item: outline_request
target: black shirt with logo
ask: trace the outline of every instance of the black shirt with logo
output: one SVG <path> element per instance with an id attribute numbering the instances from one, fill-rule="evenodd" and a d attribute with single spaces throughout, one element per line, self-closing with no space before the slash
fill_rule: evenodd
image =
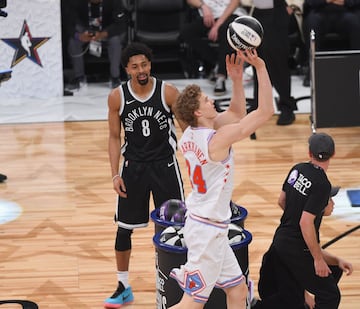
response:
<path id="1" fill-rule="evenodd" d="M 280 224 L 275 233 L 274 240 L 275 247 L 290 248 L 307 248 L 306 244 L 303 238 L 300 226 L 300 220 L 303 211 L 309 212 L 315 216 L 314 224 L 318 242 L 320 241 L 319 236 L 319 231 L 324 209 L 328 203 L 331 189 L 331 185 L 324 170 L 320 167 L 308 162 L 306 163 L 300 163 L 293 166 L 283 184 L 282 190 L 286 193 L 286 202 L 284 212 L 281 218 Z"/>

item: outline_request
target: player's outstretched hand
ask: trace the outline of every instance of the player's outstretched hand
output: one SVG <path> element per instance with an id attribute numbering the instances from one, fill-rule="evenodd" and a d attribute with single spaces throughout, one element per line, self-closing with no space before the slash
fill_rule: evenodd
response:
<path id="1" fill-rule="evenodd" d="M 245 51 L 239 50 L 237 52 L 237 56 L 244 61 L 255 67 L 255 69 L 257 69 L 265 65 L 264 61 L 258 55 L 256 49 L 250 49 L 246 50 L 243 50 Z"/>
<path id="2" fill-rule="evenodd" d="M 237 54 L 233 53 L 230 56 L 229 53 L 226 57 L 226 67 L 228 76 L 234 81 L 238 81 L 242 82 L 243 77 L 244 65 L 244 59 L 241 59 Z"/>

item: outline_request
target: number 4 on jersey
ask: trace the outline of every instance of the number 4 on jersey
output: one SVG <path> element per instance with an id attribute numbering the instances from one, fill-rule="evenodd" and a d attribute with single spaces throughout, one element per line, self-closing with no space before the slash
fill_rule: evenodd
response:
<path id="1" fill-rule="evenodd" d="M 193 174 L 191 175 L 190 165 L 188 161 L 186 159 L 186 164 L 188 168 L 188 173 L 191 181 L 191 185 L 193 189 L 196 184 L 197 188 L 197 191 L 200 193 L 205 194 L 206 192 L 206 184 L 204 178 L 203 180 L 202 170 L 200 165 L 197 165 L 195 166 Z"/>

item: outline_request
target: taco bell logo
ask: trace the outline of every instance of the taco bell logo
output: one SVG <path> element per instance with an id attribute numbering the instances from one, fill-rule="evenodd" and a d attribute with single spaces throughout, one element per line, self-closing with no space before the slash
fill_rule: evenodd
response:
<path id="1" fill-rule="evenodd" d="M 305 196 L 307 196 L 307 190 L 312 186 L 312 182 L 302 174 L 297 171 L 298 170 L 293 170 L 290 174 L 287 181 L 291 186 L 301 194 Z"/>
<path id="2" fill-rule="evenodd" d="M 290 174 L 287 181 L 290 185 L 293 185 L 296 181 L 296 180 L 298 177 L 298 172 L 297 170 L 293 170 Z"/>

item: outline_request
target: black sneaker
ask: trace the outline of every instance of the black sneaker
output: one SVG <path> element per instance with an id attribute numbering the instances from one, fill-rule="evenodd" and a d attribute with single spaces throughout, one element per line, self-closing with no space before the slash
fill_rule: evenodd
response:
<path id="1" fill-rule="evenodd" d="M 7 176 L 3 174 L 0 174 L 0 183 L 5 181 L 6 179 L 7 181 Z"/>
<path id="2" fill-rule="evenodd" d="M 224 78 L 217 78 L 214 90 L 214 95 L 216 96 L 220 96 L 225 94 L 226 93 L 225 80 Z"/>
<path id="3" fill-rule="evenodd" d="M 114 89 L 120 86 L 121 82 L 120 78 L 111 78 L 111 88 Z"/>
<path id="4" fill-rule="evenodd" d="M 208 79 L 210 83 L 215 84 L 217 79 L 216 77 L 216 73 L 213 71 L 212 70 L 208 76 Z"/>
<path id="5" fill-rule="evenodd" d="M 304 76 L 303 82 L 303 86 L 306 87 L 310 87 L 310 78 L 307 74 L 306 76 Z"/>
<path id="6" fill-rule="evenodd" d="M 87 86 L 86 81 L 87 80 L 83 77 L 78 77 L 71 81 L 70 83 L 66 85 L 65 90 L 68 91 L 79 91 Z"/>
<path id="7" fill-rule="evenodd" d="M 215 84 L 217 79 L 218 69 L 218 65 L 217 63 L 213 69 L 212 68 L 208 76 L 208 78 L 209 82 Z"/>
<path id="8" fill-rule="evenodd" d="M 304 73 L 303 84 L 304 87 L 310 87 L 310 71 L 309 67 L 305 67 L 303 70 Z"/>
<path id="9" fill-rule="evenodd" d="M 292 124 L 295 120 L 295 115 L 293 111 L 284 110 L 283 112 L 282 110 L 277 121 L 277 125 L 288 125 Z"/>

